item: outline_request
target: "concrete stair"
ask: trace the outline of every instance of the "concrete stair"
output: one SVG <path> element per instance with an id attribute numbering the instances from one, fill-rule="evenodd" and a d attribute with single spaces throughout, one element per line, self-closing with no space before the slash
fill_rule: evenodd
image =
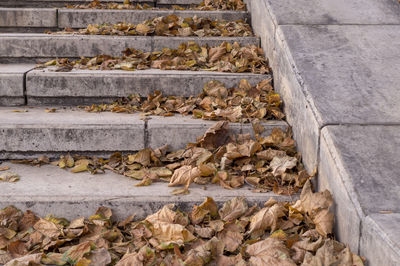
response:
<path id="1" fill-rule="evenodd" d="M 145 97 L 155 90 L 160 90 L 164 95 L 195 96 L 201 92 L 205 83 L 211 80 L 220 80 L 228 87 L 236 86 L 241 79 L 248 79 L 252 85 L 272 76 L 247 73 L 224 73 L 205 71 L 164 71 L 155 69 L 138 71 L 104 71 L 74 70 L 70 72 L 56 72 L 49 69 L 35 69 L 35 62 L 63 57 L 76 58 L 83 56 L 94 56 L 101 54 L 120 55 L 122 50 L 131 47 L 151 52 L 167 47 L 176 48 L 181 42 L 194 41 L 214 47 L 223 41 L 259 45 L 259 37 L 203 37 L 118 36 L 44 35 L 43 30 L 55 30 L 67 27 L 76 28 L 85 27 L 90 23 L 117 22 L 121 21 L 137 23 L 150 18 L 170 14 L 182 16 L 203 16 L 213 19 L 240 20 L 249 21 L 249 12 L 235 11 L 156 10 L 78 10 L 62 8 L 65 1 L 2 1 L 0 3 L 0 55 L 0 106 L 0 151 L 0 160 L 36 158 L 43 155 L 57 157 L 68 152 L 85 155 L 107 156 L 116 151 L 128 153 L 147 148 L 155 148 L 168 144 L 171 150 L 181 149 L 204 133 L 216 121 L 206 121 L 178 115 L 171 117 L 145 117 L 139 114 L 89 113 L 73 105 L 109 102 L 117 98 L 135 94 Z M 203 200 L 205 196 L 212 196 L 218 203 L 240 195 L 245 196 L 250 202 L 262 204 L 272 196 L 279 200 L 293 200 L 297 198 L 263 193 L 253 193 L 248 185 L 238 190 L 228 191 L 219 186 L 211 185 L 205 189 L 199 186 L 191 186 L 191 194 L 184 196 L 174 196 L 166 184 L 158 183 L 148 187 L 135 187 L 132 179 L 109 172 L 103 175 L 73 174 L 50 165 L 38 168 L 6 162 L 1 165 L 9 165 L 13 171 L 21 175 L 21 180 L 14 184 L 0 183 L 0 208 L 12 204 L 21 209 L 30 209 L 41 215 L 51 213 L 68 218 L 90 215 L 100 205 L 111 207 L 119 218 L 124 218 L 125 214 L 135 212 L 140 218 L 155 211 L 167 203 L 174 202 L 184 209 Z M 230 123 L 231 133 L 253 133 L 251 124 Z M 266 120 L 263 124 L 266 135 L 275 127 L 287 129 L 287 122 Z M 169 1 L 157 1 L 161 8 L 174 4 L 197 4 L 201 1 Z M 46 108 L 57 108 L 56 113 L 47 113 Z M 70 3 L 82 3 L 86 1 L 66 1 Z M 154 1 L 142 1 L 155 6 Z"/>

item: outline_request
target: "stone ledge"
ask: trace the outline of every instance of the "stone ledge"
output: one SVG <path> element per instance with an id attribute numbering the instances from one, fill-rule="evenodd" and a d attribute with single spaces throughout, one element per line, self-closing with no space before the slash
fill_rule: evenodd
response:
<path id="1" fill-rule="evenodd" d="M 7 165 L 11 167 L 11 171 L 18 173 L 21 177 L 21 181 L 14 183 L 0 183 L 1 194 L 0 199 L 0 209 L 12 205 L 23 210 L 29 209 L 42 216 L 49 214 L 70 219 L 83 216 L 88 217 L 94 213 L 99 206 L 104 206 L 112 208 L 116 219 L 121 220 L 132 214 L 136 214 L 135 218 L 140 219 L 159 210 L 164 204 L 175 203 L 184 210 L 191 210 L 193 204 L 201 203 L 207 197 L 213 197 L 216 202 L 220 204 L 236 196 L 244 196 L 250 204 L 264 204 L 271 196 L 279 201 L 295 201 L 299 195 L 289 196 L 276 195 L 271 192 L 267 193 L 253 193 L 248 185 L 240 189 L 227 190 L 217 185 L 207 185 L 205 190 L 203 186 L 194 184 L 190 185 L 190 194 L 174 196 L 170 193 L 176 188 L 169 187 L 163 182 L 156 183 L 146 187 L 135 187 L 136 181 L 130 178 L 112 173 L 92 175 L 88 173 L 74 174 L 54 166 L 35 167 L 6 163 L 1 166 Z"/>
<path id="2" fill-rule="evenodd" d="M 74 28 L 85 28 L 89 24 L 116 23 L 123 22 L 127 22 L 135 24 L 142 23 L 143 21 L 157 17 L 173 14 L 183 17 L 191 17 L 195 16 L 200 17 L 206 17 L 215 20 L 239 20 L 241 19 L 245 21 L 249 19 L 250 16 L 248 12 L 244 11 L 211 11 L 181 10 L 111 10 L 81 9 L 58 9 L 58 27 L 63 28 L 67 27 Z"/>
<path id="3" fill-rule="evenodd" d="M 18 61 L 21 58 L 29 58 L 33 60 L 40 58 L 52 58 L 61 57 L 78 58 L 82 56 L 88 57 L 103 54 L 118 56 L 122 55 L 122 51 L 128 48 L 133 48 L 147 52 L 155 51 L 159 51 L 163 48 L 171 48 L 176 49 L 181 42 L 194 41 L 201 45 L 217 46 L 225 41 L 232 43 L 237 41 L 241 46 L 253 44 L 259 46 L 259 39 L 256 37 L 171 37 L 147 36 L 115 36 L 93 35 L 57 35 L 26 33 L 0 33 L 0 58 L 13 58 Z"/>
<path id="4" fill-rule="evenodd" d="M 24 64 L 0 64 L 0 105 L 22 105 L 25 103 L 24 88 L 24 84 L 25 74 L 29 71 L 34 68 L 34 65 Z"/>
<path id="5" fill-rule="evenodd" d="M 189 143 L 195 143 L 198 137 L 203 135 L 205 131 L 217 122 L 213 121 L 209 121 L 177 115 L 173 117 L 161 117 L 153 116 L 147 121 L 148 143 L 149 147 L 153 148 L 157 148 L 167 144 L 171 150 L 183 149 Z M 229 125 L 231 134 L 246 134 L 248 133 L 253 135 L 252 125 L 249 123 L 245 124 L 235 123 L 230 123 Z M 288 127 L 286 122 L 282 121 L 270 121 L 262 123 L 265 130 L 264 134 L 268 135 L 271 133 L 272 129 L 278 127 L 284 130 Z M 179 135 L 179 138 L 175 137 Z"/>
<path id="6" fill-rule="evenodd" d="M 47 27 L 51 28 L 53 27 L 57 27 L 57 10 L 50 8 L 42 8 L 38 9 L 32 8 L 0 8 L 0 27 Z"/>
<path id="7" fill-rule="evenodd" d="M 46 70 L 35 70 L 28 73 L 26 82 L 27 90 L 28 104 L 59 104 L 63 105 L 73 104 L 102 102 L 111 100 L 120 97 L 125 97 L 131 94 L 138 94 L 143 97 L 147 97 L 149 93 L 159 90 L 165 95 L 178 95 L 186 97 L 197 95 L 202 92 L 202 89 L 205 83 L 212 80 L 220 80 L 228 87 L 233 87 L 237 85 L 241 79 L 248 79 L 251 84 L 255 84 L 271 77 L 268 75 L 263 75 L 247 73 L 230 73 L 199 71 L 168 71 L 164 70 L 150 69 L 151 70 L 132 71 L 134 72 L 117 70 L 109 71 L 74 70 L 70 72 L 53 72 Z"/>

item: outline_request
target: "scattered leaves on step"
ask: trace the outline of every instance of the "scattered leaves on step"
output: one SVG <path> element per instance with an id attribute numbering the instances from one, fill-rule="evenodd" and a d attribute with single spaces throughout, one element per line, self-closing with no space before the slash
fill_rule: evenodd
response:
<path id="1" fill-rule="evenodd" d="M 191 40 L 190 42 L 180 44 L 177 49 L 163 48 L 162 51 L 145 52 L 131 48 L 126 49 L 121 57 L 115 57 L 107 55 L 101 55 L 90 58 L 82 57 L 78 60 L 72 60 L 65 58 L 51 60 L 46 63 L 37 65 L 39 68 L 56 67 L 55 71 L 68 71 L 74 69 L 105 70 L 124 70 L 128 71 L 148 69 L 151 68 L 165 70 L 188 70 L 197 71 L 201 70 L 212 71 L 238 73 L 249 72 L 257 74 L 265 74 L 270 72 L 267 61 L 264 57 L 262 48 L 252 45 L 241 46 L 236 42 L 232 44 L 227 42 L 222 43 L 216 47 L 201 46 Z"/>
<path id="2" fill-rule="evenodd" d="M 147 4 L 133 4 L 134 1 L 126 0 L 122 3 L 115 3 L 111 2 L 107 3 L 103 3 L 98 0 L 95 0 L 87 4 L 66 5 L 67 8 L 84 9 L 114 9 L 121 10 L 125 9 L 140 10 L 151 9 L 160 10 L 164 10 L 167 8 L 156 8 L 152 7 Z M 187 8 L 175 5 L 172 6 L 172 9 L 182 10 L 186 9 L 199 10 L 235 10 L 242 11 L 246 10 L 246 6 L 242 0 L 205 0 L 198 5 L 193 5 Z"/>
<path id="3" fill-rule="evenodd" d="M 0 263 L 7 265 L 108 265 L 126 266 L 137 265 L 289 265 L 329 265 L 360 266 L 364 263 L 363 259 L 350 251 L 348 247 L 334 240 L 332 235 L 319 234 L 317 226 L 307 212 L 298 210 L 298 214 L 304 219 L 293 221 L 292 214 L 297 203 L 289 202 L 278 202 L 271 197 L 262 207 L 249 205 L 244 198 L 232 198 L 220 206 L 211 198 L 206 198 L 203 203 L 193 206 L 192 210 L 182 211 L 173 204 L 166 205 L 143 219 L 134 219 L 135 214 L 120 222 L 113 220 L 112 210 L 101 206 L 96 213 L 88 219 L 78 218 L 70 222 L 65 219 L 52 216 L 41 218 L 29 211 L 24 213 L 13 207 L 0 210 Z M 313 199 L 320 199 L 320 194 L 316 195 L 306 187 L 302 193 Z M 321 204 L 321 211 L 329 211 L 329 207 Z M 323 194 L 329 198 L 328 192 Z"/>
<path id="4" fill-rule="evenodd" d="M 20 176 L 18 174 L 11 172 L 7 171 L 9 172 L 4 172 L 0 173 L 0 181 L 13 183 L 18 181 L 20 180 Z"/>
<path id="5" fill-rule="evenodd" d="M 243 134 L 235 135 L 230 133 L 228 121 L 219 121 L 207 130 L 204 135 L 198 138 L 196 143 L 189 143 L 185 149 L 170 151 L 166 145 L 155 150 L 145 149 L 133 154 L 127 154 L 115 153 L 107 159 L 74 155 L 61 156 L 59 160 L 50 163 L 64 169 L 70 169 L 72 173 L 87 172 L 94 174 L 103 172 L 107 169 L 117 173 L 141 181 L 137 186 L 146 186 L 156 182 L 168 182 L 170 187 L 184 186 L 184 189 L 175 190 L 173 194 L 186 194 L 191 184 L 195 183 L 200 185 L 217 184 L 228 190 L 241 187 L 246 183 L 254 188 L 254 192 L 265 192 L 272 191 L 278 194 L 291 195 L 299 191 L 310 177 L 301 163 L 300 156 L 297 152 L 290 131 L 286 132 L 279 128 L 274 128 L 269 136 L 264 137 L 260 132 L 254 138 L 249 134 Z M 319 213 L 319 209 L 330 204 L 328 200 L 323 201 L 325 194 L 315 194 L 321 206 L 311 206 L 308 194 L 304 194 L 302 203 L 297 207 L 309 214 L 320 227 L 316 228 L 321 232 L 330 233 L 329 229 L 325 225 L 330 218 L 328 214 Z M 40 162 L 49 161 L 43 158 L 39 160 L 23 160 L 14 162 L 35 165 Z"/>
<path id="6" fill-rule="evenodd" d="M 136 25 L 128 23 L 106 24 L 91 24 L 86 27 L 87 28 L 74 30 L 75 29 L 67 28 L 63 31 L 53 32 L 48 32 L 49 34 L 64 35 L 68 34 L 91 35 L 106 35 L 129 36 L 195 36 L 199 37 L 212 36 L 237 37 L 242 37 L 253 36 L 253 35 L 250 25 L 241 20 L 235 21 L 211 20 L 207 18 L 189 17 L 180 17 L 172 13 L 171 15 L 155 18 Z"/>
<path id="7" fill-rule="evenodd" d="M 192 115 L 193 117 L 208 120 L 227 120 L 231 122 L 240 122 L 245 123 L 250 122 L 255 119 L 264 120 L 276 119 L 280 120 L 284 118 L 282 107 L 282 102 L 280 96 L 276 93 L 271 85 L 271 79 L 260 81 L 256 86 L 251 86 L 247 80 L 242 80 L 238 86 L 233 88 L 226 88 L 222 82 L 218 81 L 210 81 L 204 85 L 203 92 L 196 97 L 187 98 L 179 96 L 163 96 L 162 93 L 157 91 L 148 95 L 147 99 L 143 99 L 138 95 L 132 95 L 128 97 L 119 99 L 113 103 L 87 106 L 82 108 L 89 112 L 103 112 L 107 111 L 119 113 L 129 113 L 142 112 L 148 115 L 171 116 L 175 114 Z M 270 150 L 260 154 L 261 159 L 265 159 L 271 157 L 271 161 L 277 151 Z M 276 169 L 281 172 L 281 167 Z"/>

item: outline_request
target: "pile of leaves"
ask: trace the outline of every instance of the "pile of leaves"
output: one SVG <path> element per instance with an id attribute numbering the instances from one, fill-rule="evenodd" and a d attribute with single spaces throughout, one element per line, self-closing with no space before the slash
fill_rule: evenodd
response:
<path id="1" fill-rule="evenodd" d="M 188 144 L 184 150 L 168 151 L 168 145 L 153 150 L 149 148 L 144 149 L 134 154 L 128 154 L 124 155 L 118 152 L 113 154 L 108 159 L 66 155 L 51 163 L 65 169 L 70 169 L 75 173 L 88 171 L 93 174 L 102 172 L 107 169 L 116 173 L 141 181 L 135 186 L 145 186 L 150 185 L 154 182 L 167 182 L 170 187 L 180 186 L 171 193 L 176 194 L 189 194 L 189 187 L 193 182 L 200 185 L 217 184 L 228 190 L 241 187 L 246 183 L 254 188 L 253 192 L 262 192 L 273 191 L 277 194 L 291 195 L 299 191 L 310 177 L 301 162 L 300 154 L 296 152 L 295 142 L 292 138 L 290 131 L 285 132 L 278 128 L 274 128 L 269 136 L 263 137 L 261 133 L 263 129 L 260 123 L 253 123 L 257 138 L 253 139 L 249 134 L 229 135 L 228 122 L 220 121 L 210 127 L 196 143 Z M 43 158 L 34 161 L 30 160 L 11 161 L 15 163 L 38 165 L 50 163 L 49 159 Z"/>
<path id="2" fill-rule="evenodd" d="M 139 95 L 132 95 L 126 98 L 122 98 L 111 104 L 107 104 L 93 105 L 84 107 L 87 112 L 103 112 L 107 111 L 119 113 L 127 113 L 142 112 L 146 115 L 150 115 L 171 116 L 177 113 L 184 115 L 193 115 L 193 117 L 208 120 L 227 120 L 231 122 L 240 122 L 244 123 L 251 122 L 252 119 L 276 119 L 280 120 L 284 118 L 282 110 L 282 102 L 279 95 L 274 90 L 271 84 L 271 79 L 259 82 L 256 86 L 251 86 L 247 79 L 242 79 L 237 88 L 233 88 L 227 89 L 223 83 L 215 80 L 209 82 L 204 85 L 203 92 L 196 97 L 187 98 L 179 96 L 163 96 L 161 92 L 157 91 L 149 95 L 146 100 L 142 99 Z"/>
<path id="3" fill-rule="evenodd" d="M 68 28 L 63 31 L 56 32 L 50 34 L 72 34 L 95 35 L 113 35 L 126 36 L 124 35 L 135 36 L 139 35 L 142 36 L 154 35 L 159 36 L 196 36 L 200 37 L 209 36 L 240 37 L 253 36 L 253 35 L 250 25 L 241 20 L 235 21 L 213 20 L 206 18 L 198 18 L 197 16 L 184 18 L 173 14 L 167 16 L 159 17 L 149 20 L 137 25 L 128 23 L 108 24 L 90 24 L 84 29 L 75 30 Z"/>
<path id="4" fill-rule="evenodd" d="M 83 9 L 113 9 L 122 10 L 127 9 L 134 10 L 157 9 L 166 9 L 164 8 L 154 8 L 146 4 L 143 5 L 139 4 L 132 4 L 130 0 L 126 0 L 122 3 L 102 3 L 98 0 L 95 0 L 90 3 L 86 4 L 67 5 L 66 8 Z M 246 6 L 242 0 L 205 0 L 198 5 L 188 8 L 194 10 L 202 10 L 206 11 L 213 10 L 231 10 L 244 11 L 246 10 Z M 183 10 L 188 9 L 177 5 L 173 5 L 171 9 Z"/>
<path id="5" fill-rule="evenodd" d="M 83 57 L 79 60 L 70 60 L 66 58 L 51 60 L 43 64 L 39 64 L 38 67 L 42 67 L 57 66 L 56 71 L 69 71 L 73 69 L 108 70 L 126 70 L 130 71 L 147 69 L 152 68 L 166 70 L 190 70 L 194 71 L 203 70 L 235 73 L 250 72 L 260 74 L 270 73 L 267 60 L 264 58 L 262 49 L 254 45 L 241 46 L 236 42 L 233 44 L 225 42 L 216 47 L 200 46 L 195 42 L 188 42 L 186 43 L 181 43 L 177 49 L 163 48 L 162 51 L 145 52 L 132 48 L 128 48 L 124 51 L 122 57 L 115 57 L 107 55 L 101 55 L 91 58 L 87 58 Z"/>
<path id="6" fill-rule="evenodd" d="M 140 265 L 266 265 L 301 265 L 305 266 L 328 265 L 359 266 L 363 265 L 363 259 L 352 253 L 348 247 L 332 239 L 333 214 L 329 209 L 334 201 L 329 191 L 313 193 L 309 180 L 302 191 L 300 198 L 297 202 L 278 202 L 271 197 L 260 209 L 257 205 L 249 206 L 244 198 L 234 198 L 226 202 L 220 209 L 212 198 L 208 198 L 200 205 L 194 205 L 191 212 L 183 212 L 172 204 L 166 206 L 142 220 L 135 220 L 134 214 L 119 222 L 113 222 L 111 209 L 100 207 L 95 214 L 88 219 L 78 218 L 70 222 L 65 219 L 52 216 L 40 218 L 30 211 L 23 212 L 11 206 L 0 211 L 0 263 L 8 263 L 4 266 L 53 264 L 60 265 L 94 265 L 98 266 L 111 265 L 123 266 Z"/>

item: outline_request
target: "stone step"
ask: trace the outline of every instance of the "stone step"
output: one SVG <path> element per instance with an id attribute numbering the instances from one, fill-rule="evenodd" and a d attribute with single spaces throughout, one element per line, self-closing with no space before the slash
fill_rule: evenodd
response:
<path id="1" fill-rule="evenodd" d="M 107 156 L 116 151 L 129 152 L 140 150 L 146 148 L 157 148 L 168 143 L 171 151 L 183 148 L 189 143 L 196 142 L 197 137 L 202 136 L 208 128 L 214 125 L 217 121 L 207 121 L 179 115 L 172 117 L 144 117 L 140 113 L 130 114 L 112 113 L 108 112 L 100 113 L 89 113 L 77 108 L 63 107 L 58 107 L 55 113 L 48 113 L 44 107 L 28 107 L 20 108 L 0 107 L 0 159 L 36 158 L 41 155 L 46 155 L 54 158 L 67 152 L 92 155 Z M 230 128 L 233 134 L 252 133 L 252 124 L 231 123 Z M 270 121 L 263 123 L 265 134 L 269 134 L 274 127 L 287 128 L 286 122 L 280 121 Z"/>
<path id="2" fill-rule="evenodd" d="M 131 71 L 113 70 L 109 71 L 93 70 L 74 70 L 70 72 L 55 72 L 48 69 L 38 69 L 27 72 L 26 79 L 26 93 L 28 104 L 32 105 L 51 104 L 63 105 L 100 103 L 105 102 L 121 97 L 125 97 L 132 94 L 138 94 L 143 97 L 147 97 L 149 93 L 159 90 L 165 95 L 177 95 L 185 97 L 195 96 L 201 93 L 205 83 L 212 80 L 218 80 L 224 83 L 227 88 L 236 86 L 241 79 L 248 79 L 251 84 L 256 84 L 262 80 L 272 78 L 268 75 L 245 73 L 231 73 L 200 71 L 174 71 L 160 70 L 156 69 Z"/>
<path id="3" fill-rule="evenodd" d="M 135 213 L 135 219 L 143 219 L 148 215 L 157 211 L 165 204 L 176 203 L 183 211 L 190 211 L 194 204 L 199 204 L 207 197 L 212 197 L 219 205 L 233 197 L 244 196 L 249 204 L 264 204 L 271 196 L 279 201 L 295 201 L 299 195 L 289 196 L 276 195 L 271 192 L 265 193 L 253 193 L 248 185 L 239 189 L 229 190 L 224 189 L 218 185 L 207 185 L 206 189 L 202 186 L 192 184 L 189 188 L 191 194 L 174 196 L 170 193 L 176 188 L 167 187 L 167 183 L 155 183 L 146 187 L 135 187 L 136 181 L 128 177 L 111 173 L 92 175 L 88 173 L 82 173 L 74 174 L 54 166 L 35 167 L 23 165 L 17 165 L 6 162 L 1 166 L 10 166 L 12 171 L 18 173 L 21 177 L 20 181 L 15 183 L 0 183 L 1 194 L 0 199 L 0 209 L 12 205 L 24 211 L 29 209 L 41 216 L 49 214 L 66 218 L 70 220 L 82 216 L 88 217 L 94 214 L 98 207 L 103 206 L 111 208 L 115 219 L 121 220 Z"/>
<path id="4" fill-rule="evenodd" d="M 0 35 L 0 59 L 6 62 L 23 60 L 28 61 L 35 61 L 47 58 L 63 57 L 78 58 L 81 56 L 95 56 L 101 54 L 106 54 L 116 56 L 121 55 L 121 52 L 127 48 L 133 48 L 145 51 L 159 51 L 165 48 L 176 48 L 183 42 L 194 41 L 201 45 L 218 46 L 221 42 L 226 41 L 231 43 L 236 42 L 242 45 L 248 45 L 250 44 L 259 45 L 259 37 L 170 37 L 156 36 L 115 36 L 93 35 L 55 35 L 43 34 L 21 33 L 4 33 Z"/>
<path id="5" fill-rule="evenodd" d="M 41 8 L 46 7 L 64 7 L 68 4 L 86 4 L 92 2 L 92 0 L 0 0 L 0 6 L 7 7 L 39 7 Z M 130 2 L 134 3 L 147 4 L 151 6 L 154 6 L 156 1 L 154 0 L 136 0 Z M 100 2 L 105 3 L 110 2 L 123 3 L 123 0 L 99 0 Z M 173 2 L 178 1 L 180 0 L 165 0 L 168 2 Z M 200 2 L 197 0 L 189 0 L 191 1 L 195 1 Z"/>
<path id="6" fill-rule="evenodd" d="M 0 63 L 0 106 L 5 105 L 11 106 L 14 105 L 21 105 L 25 104 L 24 87 L 25 89 L 25 76 L 27 72 L 36 66 L 32 64 L 9 64 L 5 65 Z"/>
<path id="7" fill-rule="evenodd" d="M 116 10 L 82 9 L 69 9 L 65 8 L 58 10 L 58 27 L 63 28 L 67 27 L 74 28 L 84 28 L 89 24 L 115 23 L 126 22 L 137 24 L 149 19 L 162 16 L 166 16 L 172 14 L 183 17 L 191 17 L 195 16 L 200 17 L 205 17 L 214 20 L 223 20 L 234 21 L 238 20 L 249 21 L 250 15 L 247 11 L 207 11 L 185 10 Z"/>
<path id="8" fill-rule="evenodd" d="M 13 8 L 9 7 L 5 8 L 0 8 L 0 32 L 11 31 L 9 30 L 28 31 L 37 28 L 37 31 L 49 29 L 62 29 L 67 27 L 72 28 L 85 28 L 90 24 L 116 23 L 123 22 L 138 24 L 146 20 L 162 16 L 166 16 L 172 14 L 183 17 L 205 17 L 214 20 L 225 20 L 234 21 L 238 20 L 249 21 L 250 15 L 247 11 L 231 11 L 227 10 L 211 11 L 185 10 L 115 10 L 95 9 L 43 8 Z M 17 28 L 22 26 L 22 30 Z"/>

